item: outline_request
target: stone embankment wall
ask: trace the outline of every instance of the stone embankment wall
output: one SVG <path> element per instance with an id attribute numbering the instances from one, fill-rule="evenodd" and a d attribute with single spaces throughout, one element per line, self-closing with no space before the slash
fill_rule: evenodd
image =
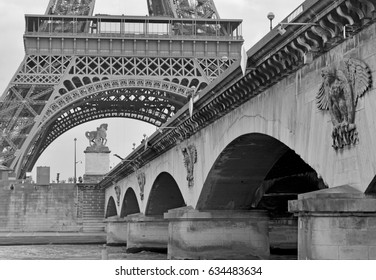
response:
<path id="1" fill-rule="evenodd" d="M 77 221 L 77 208 L 75 204 L 77 193 L 76 187 L 72 184 L 53 184 L 44 186 L 29 184 L 14 184 L 0 186 L 0 231 L 78 231 L 79 227 Z"/>
<path id="2" fill-rule="evenodd" d="M 85 224 L 86 219 L 103 218 L 103 214 L 104 194 L 102 190 L 98 195 L 98 190 L 91 188 L 80 188 L 79 192 L 74 184 L 60 184 L 38 185 L 27 183 L 13 182 L 0 182 L 0 231 L 7 232 L 54 232 L 58 231 L 71 232 L 75 232 L 82 231 Z"/>

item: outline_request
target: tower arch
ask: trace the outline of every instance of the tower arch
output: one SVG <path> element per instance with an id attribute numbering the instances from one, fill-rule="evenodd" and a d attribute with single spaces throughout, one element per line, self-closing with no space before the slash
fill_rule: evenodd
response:
<path id="1" fill-rule="evenodd" d="M 28 138 L 29 142 L 25 144 L 18 163 L 19 177 L 22 177 L 27 172 L 31 171 L 40 154 L 55 140 L 63 133 L 76 126 L 96 119 L 120 117 L 121 118 L 129 118 L 143 121 L 159 127 L 178 111 L 185 103 L 188 95 L 192 89 L 169 82 L 149 79 L 124 78 L 120 79 L 105 80 L 83 86 L 66 93 L 59 97 L 55 98 L 53 103 L 42 112 L 43 117 L 37 130 L 31 133 Z"/>

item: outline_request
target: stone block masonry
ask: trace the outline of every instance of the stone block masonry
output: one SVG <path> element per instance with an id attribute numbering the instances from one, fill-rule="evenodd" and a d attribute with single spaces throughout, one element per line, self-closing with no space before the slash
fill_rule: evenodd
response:
<path id="1" fill-rule="evenodd" d="M 299 195 L 298 200 L 289 202 L 289 207 L 290 211 L 295 213 L 299 216 L 298 227 L 298 259 L 340 259 L 342 260 L 376 259 L 375 249 L 376 247 L 376 230 L 375 226 L 376 220 L 376 197 L 366 195 L 348 186 L 335 188 Z"/>
<path id="2" fill-rule="evenodd" d="M 80 228 L 77 222 L 77 213 L 75 204 L 76 192 L 76 187 L 72 184 L 54 184 L 42 186 L 31 184 L 9 184 L 3 183 L 0 187 L 0 231 L 19 231 L 23 232 L 32 231 L 78 231 Z"/>
<path id="3" fill-rule="evenodd" d="M 78 203 L 80 208 L 79 218 L 86 219 L 104 219 L 105 195 L 104 190 L 95 184 L 87 184 L 78 184 L 78 195 L 79 199 Z"/>
<path id="4" fill-rule="evenodd" d="M 268 228 L 269 219 L 266 211 L 213 211 L 202 212 L 187 208 L 180 208 L 171 210 L 163 215 L 169 222 L 168 255 L 168 259 L 268 259 L 270 255 L 269 247 Z"/>
<path id="5" fill-rule="evenodd" d="M 38 185 L 18 181 L 10 182 L 2 181 L 0 184 L 0 231 L 5 232 L 80 232 L 88 222 L 95 222 L 95 227 L 104 231 L 104 225 L 98 226 L 98 223 L 103 222 L 104 214 L 104 191 L 99 188 L 95 184 L 89 185 L 60 184 Z"/>

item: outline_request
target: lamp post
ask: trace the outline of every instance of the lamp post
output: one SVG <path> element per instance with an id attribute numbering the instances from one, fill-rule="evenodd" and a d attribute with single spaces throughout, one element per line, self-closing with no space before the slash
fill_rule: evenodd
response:
<path id="1" fill-rule="evenodd" d="M 73 181 L 74 179 L 74 183 L 75 185 L 77 181 L 76 176 L 76 163 L 77 165 L 76 156 L 76 144 L 77 138 L 74 138 L 74 176 Z"/>
<path id="2" fill-rule="evenodd" d="M 274 13 L 271 12 L 267 14 L 267 17 L 270 21 L 270 31 L 273 29 L 272 22 L 275 17 Z"/>

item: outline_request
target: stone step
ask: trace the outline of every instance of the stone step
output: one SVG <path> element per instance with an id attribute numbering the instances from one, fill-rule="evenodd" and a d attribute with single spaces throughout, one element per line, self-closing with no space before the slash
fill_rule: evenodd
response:
<path id="1" fill-rule="evenodd" d="M 105 232 L 106 230 L 106 224 L 103 219 L 96 219 L 86 220 L 86 219 L 82 221 L 82 228 L 83 232 Z"/>
<path id="2" fill-rule="evenodd" d="M 102 223 L 93 223 L 89 224 L 84 224 L 81 226 L 85 227 L 89 227 L 87 228 L 92 227 L 106 227 L 106 224 Z"/>
<path id="3" fill-rule="evenodd" d="M 82 230 L 82 232 L 106 232 L 106 228 L 104 227 L 89 227 L 91 228 L 84 227 Z"/>
<path id="4" fill-rule="evenodd" d="M 97 215 L 83 215 L 82 218 L 84 220 L 92 220 L 96 219 L 98 220 L 102 220 L 104 219 L 103 216 Z"/>
<path id="5" fill-rule="evenodd" d="M 91 221 L 84 220 L 80 223 L 85 224 L 107 224 L 103 221 L 99 220 L 95 220 Z"/>

